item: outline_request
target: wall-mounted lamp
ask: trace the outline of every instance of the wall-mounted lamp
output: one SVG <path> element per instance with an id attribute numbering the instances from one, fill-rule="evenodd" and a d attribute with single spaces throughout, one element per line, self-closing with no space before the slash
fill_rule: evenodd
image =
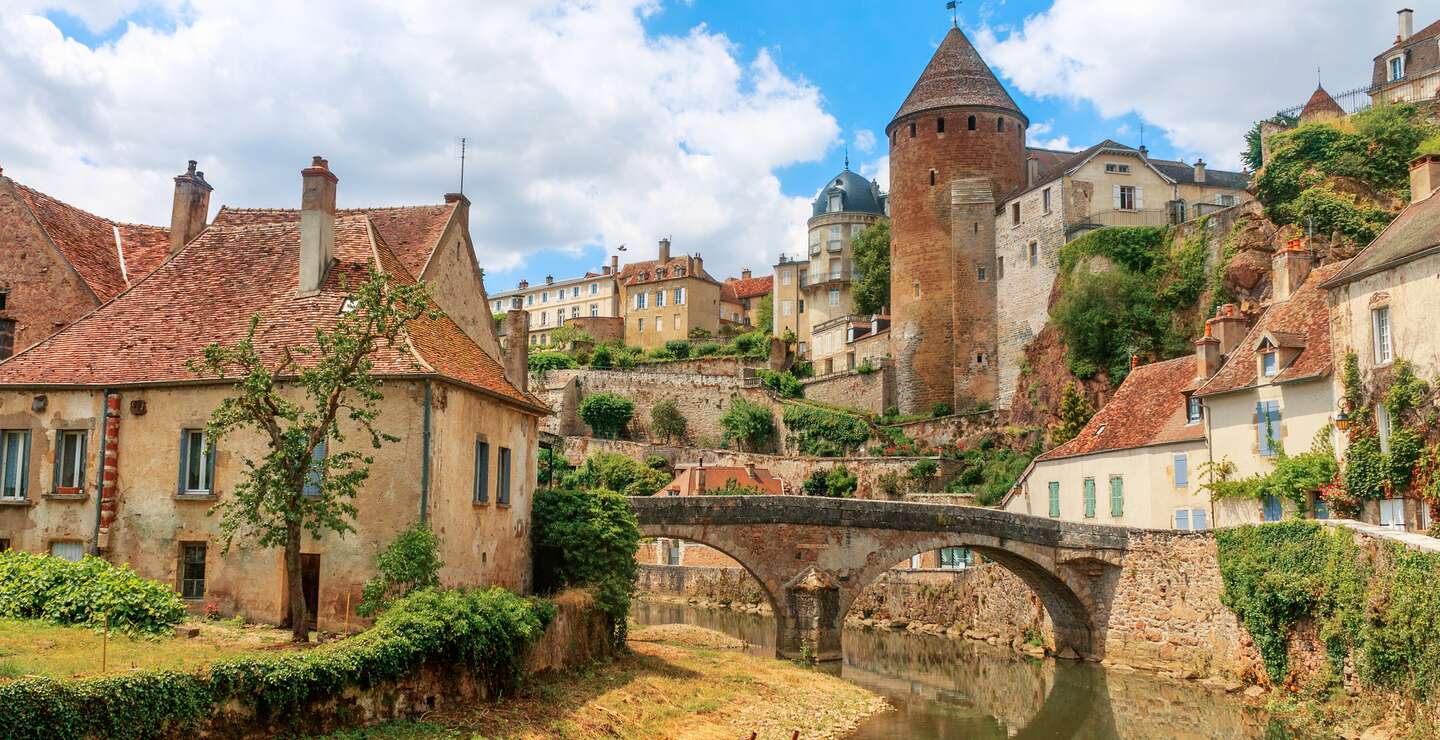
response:
<path id="1" fill-rule="evenodd" d="M 1336 427 L 1342 432 L 1348 430 L 1351 421 L 1349 415 L 1342 408 L 1334 418 Z"/>

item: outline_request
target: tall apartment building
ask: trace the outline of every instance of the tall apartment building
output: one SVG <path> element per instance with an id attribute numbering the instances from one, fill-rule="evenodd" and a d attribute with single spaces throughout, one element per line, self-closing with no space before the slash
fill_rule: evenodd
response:
<path id="1" fill-rule="evenodd" d="M 497 315 L 517 306 L 529 313 L 529 344 L 543 346 L 551 345 L 550 333 L 554 330 L 577 318 L 613 318 L 621 316 L 620 292 L 615 274 L 618 258 L 612 257 L 611 264 L 602 267 L 600 272 L 588 272 L 580 277 L 558 280 L 548 275 L 542 284 L 531 286 L 527 281 L 521 280 L 516 289 L 491 295 L 491 310 Z"/>
<path id="2" fill-rule="evenodd" d="M 1416 33 L 1413 26 L 1413 10 L 1406 8 L 1398 11 L 1397 35 L 1389 47 L 1374 57 L 1372 79 L 1369 95 L 1374 105 L 1397 102 L 1415 102 L 1434 101 L 1440 94 L 1440 31 L 1440 21 L 1433 22 Z"/>
<path id="3" fill-rule="evenodd" d="M 691 330 L 700 329 L 716 334 L 720 326 L 721 284 L 706 272 L 700 255 L 671 256 L 669 239 L 660 239 L 656 259 L 625 265 L 618 275 L 625 321 L 624 337 L 627 344 L 647 349 L 663 346 L 666 341 L 688 338 Z"/>
<path id="4" fill-rule="evenodd" d="M 844 351 L 844 331 L 823 333 L 823 328 L 846 323 L 853 312 L 852 284 L 855 277 L 852 241 L 866 228 L 886 215 L 886 198 L 877 184 L 849 170 L 848 161 L 845 169 L 822 187 L 812 205 L 812 216 L 807 222 L 808 245 L 806 253 L 794 259 L 784 255 L 774 267 L 773 292 L 773 329 L 777 336 L 789 329 L 797 337 L 799 354 L 814 361 L 818 369 L 825 360 Z M 817 329 L 823 341 L 817 341 Z"/>

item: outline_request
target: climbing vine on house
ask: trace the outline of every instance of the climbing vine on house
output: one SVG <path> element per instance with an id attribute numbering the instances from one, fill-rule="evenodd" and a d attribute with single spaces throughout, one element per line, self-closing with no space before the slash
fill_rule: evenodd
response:
<path id="1" fill-rule="evenodd" d="M 1351 421 L 1348 431 L 1349 442 L 1341 481 L 1346 498 L 1357 507 L 1366 500 L 1377 500 L 1408 492 L 1416 493 L 1435 507 L 1440 501 L 1436 488 L 1436 473 L 1440 468 L 1440 447 L 1433 443 L 1427 447 L 1426 433 L 1435 434 L 1437 418 L 1430 400 L 1433 388 L 1416 374 L 1413 365 L 1404 359 L 1397 359 L 1385 374 L 1372 372 L 1369 381 L 1362 376 L 1357 355 L 1350 353 L 1344 359 L 1342 369 L 1343 402 Z M 1378 419 L 1382 408 L 1389 425 L 1388 439 L 1382 443 Z"/>
<path id="2" fill-rule="evenodd" d="M 1269 497 L 1283 498 L 1294 502 L 1300 511 L 1308 510 L 1310 493 L 1324 490 L 1334 480 L 1339 470 L 1331 440 L 1332 426 L 1326 425 L 1316 435 L 1309 450 L 1304 453 L 1289 455 L 1278 445 L 1271 445 L 1278 451 L 1270 471 L 1241 478 L 1235 478 L 1236 466 L 1227 458 L 1201 466 L 1209 481 L 1204 487 L 1214 499 L 1258 499 Z"/>

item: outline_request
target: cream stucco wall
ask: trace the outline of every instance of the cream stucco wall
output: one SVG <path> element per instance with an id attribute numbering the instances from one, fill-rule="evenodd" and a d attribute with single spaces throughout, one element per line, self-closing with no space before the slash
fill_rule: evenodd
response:
<path id="1" fill-rule="evenodd" d="M 712 281 L 691 276 L 672 278 L 622 287 L 622 303 L 626 321 L 625 332 L 626 344 L 647 349 L 658 347 L 671 340 L 687 339 L 692 328 L 701 328 L 714 334 L 718 333 L 720 310 L 720 285 Z M 646 308 L 636 310 L 633 295 L 640 292 L 646 293 Z M 685 293 L 685 305 L 674 305 L 675 289 L 684 287 Z M 655 294 L 660 291 L 665 292 L 665 306 L 656 306 Z"/>
<path id="2" fill-rule="evenodd" d="M 431 256 L 420 278 L 431 284 L 435 301 L 471 339 L 494 358 L 501 359 L 499 345 L 481 270 L 478 265 L 466 231 L 466 224 L 460 219 L 453 216 L 440 240 L 440 245 Z"/>
<path id="3" fill-rule="evenodd" d="M 1101 153 L 1069 175 L 1067 179 L 1087 182 L 1093 185 L 1088 211 L 1083 203 L 1078 203 L 1078 216 L 1084 221 L 1112 226 L 1119 225 L 1139 225 L 1164 226 L 1169 222 L 1165 203 L 1173 198 L 1172 185 L 1137 157 Z M 1137 202 L 1134 210 L 1116 210 L 1114 204 L 1114 188 L 1120 186 L 1133 186 L 1137 188 Z M 1129 173 L 1105 172 L 1105 164 L 1128 166 Z"/>
<path id="4" fill-rule="evenodd" d="M 1006 503 L 1005 510 L 1037 516 L 1049 516 L 1049 484 L 1059 482 L 1060 520 L 1131 527 L 1173 529 L 1175 509 L 1209 509 L 1198 468 L 1205 461 L 1206 447 L 1202 440 L 1104 452 L 1037 462 L 1022 481 L 1020 492 Z M 1124 484 L 1124 513 L 1118 517 L 1111 514 L 1110 478 L 1120 476 Z M 1095 481 L 1095 517 L 1084 516 L 1084 482 L 1087 477 Z M 1181 487 L 1175 484 L 1175 455 L 1186 455 L 1189 482 Z"/>
<path id="5" fill-rule="evenodd" d="M 494 294 L 489 307 L 494 313 L 502 313 L 508 310 L 513 299 L 519 298 L 524 309 L 529 313 L 529 343 L 536 345 L 549 345 L 549 333 L 573 318 L 586 317 L 615 317 L 623 315 L 620 309 L 620 290 L 612 274 L 562 280 Z"/>
<path id="6" fill-rule="evenodd" d="M 1356 352 L 1362 373 L 1368 373 L 1376 367 L 1371 313 L 1373 308 L 1381 303 L 1389 306 L 1393 356 L 1411 361 L 1420 377 L 1429 379 L 1440 376 L 1440 337 L 1436 331 L 1436 301 L 1440 294 L 1440 255 L 1431 255 L 1329 290 L 1336 367 L 1340 367 L 1347 353 Z"/>

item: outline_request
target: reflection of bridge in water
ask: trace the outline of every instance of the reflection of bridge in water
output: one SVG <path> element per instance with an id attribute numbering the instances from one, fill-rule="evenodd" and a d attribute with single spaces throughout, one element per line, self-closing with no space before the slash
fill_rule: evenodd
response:
<path id="1" fill-rule="evenodd" d="M 1042 601 L 1054 627 L 1057 650 L 1063 655 L 1094 658 L 1103 656 L 1110 601 L 1134 530 L 1066 522 L 982 508 L 931 504 L 792 496 L 631 498 L 643 536 L 681 538 L 709 545 L 738 561 L 761 585 L 776 615 L 777 651 L 784 658 L 840 659 L 843 616 L 862 591 L 891 566 L 918 553 L 954 546 L 967 547 L 1006 567 L 1030 586 Z"/>

